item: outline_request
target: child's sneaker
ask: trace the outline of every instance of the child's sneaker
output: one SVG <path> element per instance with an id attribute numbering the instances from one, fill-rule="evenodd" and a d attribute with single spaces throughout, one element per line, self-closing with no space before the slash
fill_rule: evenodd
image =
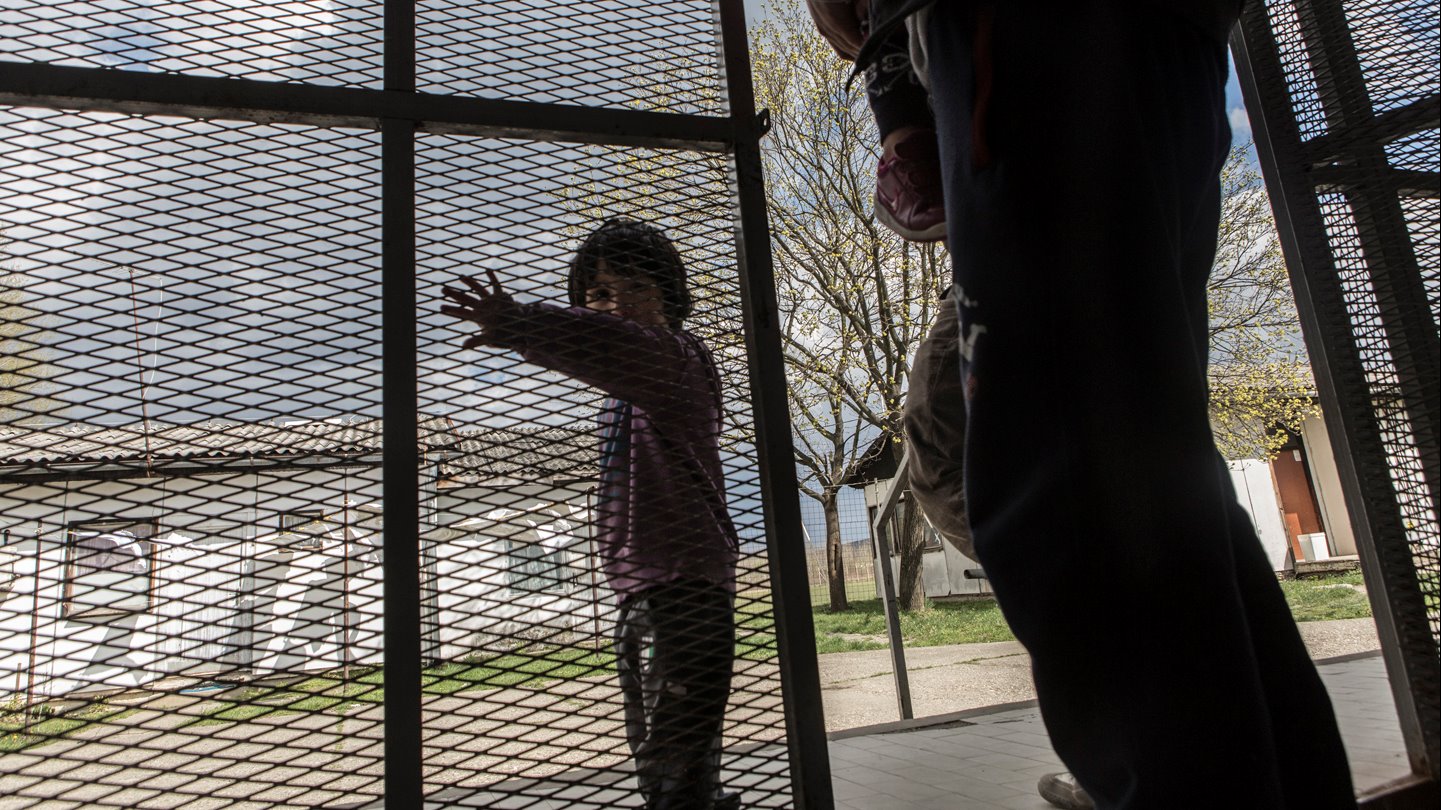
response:
<path id="1" fill-rule="evenodd" d="M 938 149 L 934 130 L 924 129 L 915 132 L 896 144 L 893 157 L 882 159 L 878 167 L 875 203 L 875 215 L 882 224 L 907 240 L 918 242 L 935 242 L 945 238 L 947 230 Z"/>

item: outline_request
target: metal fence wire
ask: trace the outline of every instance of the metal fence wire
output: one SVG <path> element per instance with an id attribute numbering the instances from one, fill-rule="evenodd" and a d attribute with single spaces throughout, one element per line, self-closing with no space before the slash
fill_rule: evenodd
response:
<path id="1" fill-rule="evenodd" d="M 848 600 L 868 600 L 877 598 L 876 554 L 870 526 L 871 516 L 862 493 L 853 487 L 841 492 L 837 502 L 837 511 L 840 527 L 840 550 L 845 592 Z M 809 516 L 808 524 L 807 569 L 811 604 L 815 606 L 829 605 L 830 576 L 824 517 L 821 505 L 810 499 L 802 502 L 802 513 Z"/>
<path id="2" fill-rule="evenodd" d="M 741 2 L 502 2 L 6 0 L 0 29 L 0 441 L 0 793 L 7 808 L 438 807 L 621 809 L 690 791 L 753 807 L 829 807 L 829 786 L 766 240 Z"/>
<path id="3" fill-rule="evenodd" d="M 1250 5 L 1232 42 L 1287 260 L 1324 410 L 1341 427 L 1331 431 L 1343 472 L 1348 508 L 1358 519 L 1358 543 L 1413 769 L 1438 779 L 1441 678 L 1438 674 L 1438 640 L 1441 636 L 1441 531 L 1437 525 L 1441 500 L 1441 336 L 1441 210 L 1441 73 L 1438 69 L 1438 8 L 1435 3 L 1320 0 L 1274 0 Z"/>

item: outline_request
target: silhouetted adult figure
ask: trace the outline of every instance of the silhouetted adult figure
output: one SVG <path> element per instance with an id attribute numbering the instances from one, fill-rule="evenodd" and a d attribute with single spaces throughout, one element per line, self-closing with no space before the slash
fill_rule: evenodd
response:
<path id="1" fill-rule="evenodd" d="M 1213 261 L 1220 208 L 1219 170 L 1231 144 L 1225 105 L 1226 34 L 1238 15 L 1240 0 L 1040 3 L 913 2 L 880 14 L 873 38 L 904 22 L 921 49 L 937 122 L 959 324 L 961 380 L 969 416 L 964 452 L 965 489 L 975 547 L 1012 629 L 1030 652 L 1040 705 L 1053 745 L 1099 808 L 1354 808 L 1348 764 L 1329 700 L 1211 436 L 1208 414 L 1206 281 Z M 852 4 L 820 3 L 840 16 Z"/>

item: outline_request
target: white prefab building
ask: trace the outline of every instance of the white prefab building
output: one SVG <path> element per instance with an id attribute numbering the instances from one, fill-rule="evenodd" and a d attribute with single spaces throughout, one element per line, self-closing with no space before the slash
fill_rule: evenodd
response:
<path id="1" fill-rule="evenodd" d="M 1265 552 L 1275 571 L 1284 572 L 1303 564 L 1333 561 L 1359 565 L 1350 516 L 1344 503 L 1339 473 L 1323 417 L 1318 414 L 1306 418 L 1300 431 L 1275 459 L 1246 459 L 1226 462 L 1238 499 L 1252 521 Z M 967 596 L 991 593 L 988 585 L 980 575 L 981 565 L 942 540 L 932 529 L 927 532 L 922 577 L 927 597 Z M 874 520 L 877 508 L 888 492 L 899 461 L 889 443 L 883 446 L 873 445 L 871 464 L 855 476 L 855 486 L 863 490 L 870 519 Z M 892 556 L 893 576 L 899 577 L 899 558 Z"/>
<path id="2" fill-rule="evenodd" d="M 224 424 L 137 428 L 0 426 L 0 698 L 33 701 L 92 691 L 161 685 L 168 689 L 214 678 L 230 680 L 381 664 L 383 517 L 381 510 L 379 421 L 298 422 L 286 425 Z M 558 429 L 478 432 L 431 424 L 422 428 L 422 618 L 427 660 L 447 662 L 501 651 L 521 641 L 561 643 L 608 634 L 612 599 L 598 574 L 590 535 L 594 442 L 586 431 Z"/>

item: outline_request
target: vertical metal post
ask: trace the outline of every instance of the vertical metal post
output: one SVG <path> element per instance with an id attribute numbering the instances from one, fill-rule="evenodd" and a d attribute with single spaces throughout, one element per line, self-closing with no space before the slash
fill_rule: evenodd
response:
<path id="1" fill-rule="evenodd" d="M 42 583 L 41 574 L 43 563 L 41 535 L 42 537 L 42 526 L 37 520 L 35 538 L 35 546 L 31 618 L 28 641 L 29 656 L 26 677 L 25 710 L 25 729 L 28 733 L 32 720 L 32 708 L 34 704 L 34 690 L 37 667 L 38 626 L 40 606 L 40 595 Z"/>
<path id="2" fill-rule="evenodd" d="M 587 518 L 584 524 L 587 534 L 585 545 L 585 561 L 589 576 L 588 592 L 593 621 L 592 640 L 592 647 L 599 650 L 606 643 L 601 637 L 601 601 L 598 574 L 600 556 L 595 539 L 594 522 L 589 518 L 595 514 L 595 488 L 590 488 L 585 492 L 585 512 Z"/>
<path id="3" fill-rule="evenodd" d="M 899 623 L 899 614 L 894 577 L 891 566 L 892 551 L 890 537 L 900 524 L 898 513 L 901 495 L 908 487 L 908 448 L 885 496 L 880 499 L 872 531 L 876 547 L 876 571 L 880 579 L 883 611 L 886 619 L 888 642 L 891 655 L 899 714 L 902 720 L 913 719 L 914 715 L 910 692 L 904 642 Z"/>
<path id="4" fill-rule="evenodd" d="M 420 630 L 418 394 L 417 390 L 415 268 L 415 123 L 406 119 L 385 119 L 382 123 L 382 179 L 383 501 L 386 518 L 383 532 L 385 708 L 385 793 L 387 807 L 419 809 L 423 806 L 421 731 L 421 637 Z M 414 48 L 415 9 L 412 0 L 385 0 L 385 90 L 413 94 L 415 87 Z"/>
<path id="5" fill-rule="evenodd" d="M 345 469 L 344 474 L 342 513 L 342 575 L 341 579 L 342 595 L 341 607 L 342 617 L 339 649 L 342 665 L 342 695 L 349 686 L 350 664 L 350 557 L 350 528 L 349 511 L 350 503 L 349 470 Z"/>
<path id="6" fill-rule="evenodd" d="M 738 205 L 737 240 L 741 299 L 751 377 L 751 391 L 778 645 L 791 779 L 795 795 L 794 806 L 803 810 L 830 810 L 834 807 L 800 510 L 787 398 L 759 140 L 765 129 L 764 120 L 756 114 L 743 0 L 717 0 L 729 110 L 734 129 L 734 166 Z"/>

